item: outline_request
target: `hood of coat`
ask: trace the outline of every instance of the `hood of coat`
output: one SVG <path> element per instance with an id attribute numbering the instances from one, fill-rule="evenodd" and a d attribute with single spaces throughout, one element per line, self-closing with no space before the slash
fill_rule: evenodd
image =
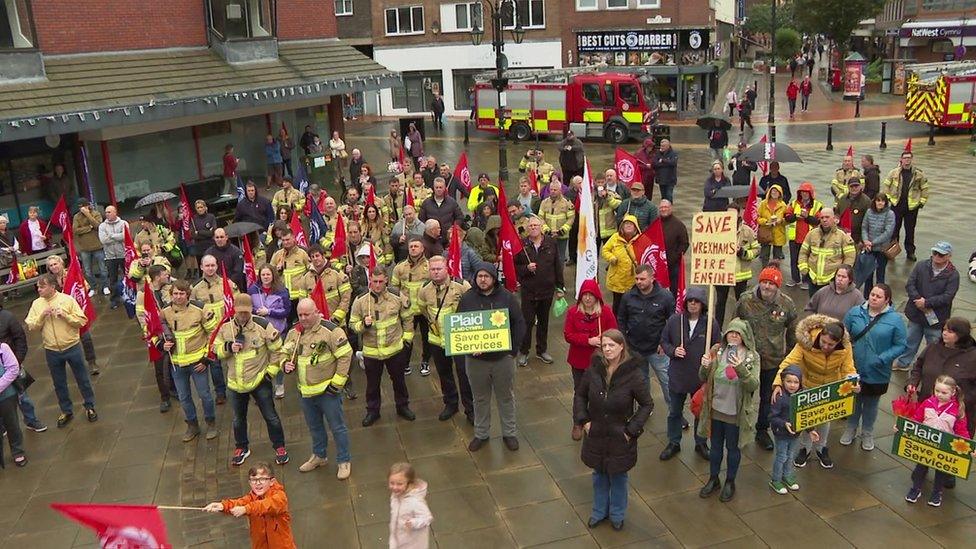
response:
<path id="1" fill-rule="evenodd" d="M 486 261 L 479 261 L 475 266 L 475 275 L 480 272 L 483 271 L 487 272 L 493 279 L 497 289 L 498 283 L 498 274 L 497 269 L 495 265 Z"/>
<path id="2" fill-rule="evenodd" d="M 486 245 L 485 234 L 480 228 L 471 226 L 465 236 L 464 240 L 474 246 L 478 247 Z"/>
<path id="3" fill-rule="evenodd" d="M 624 375 L 632 371 L 639 371 L 641 365 L 645 362 L 639 357 L 632 355 L 620 364 L 614 375 L 614 380 L 623 379 Z M 599 373 L 601 379 L 606 379 L 607 364 L 601 352 L 595 352 L 591 359 L 591 368 L 595 368 L 595 371 Z"/>
<path id="4" fill-rule="evenodd" d="M 686 306 L 689 300 L 698 300 L 702 305 L 702 315 L 704 315 L 707 310 L 707 301 L 708 303 L 706 292 L 704 288 L 700 286 L 691 286 L 686 288 L 686 292 L 684 300 Z"/>
<path id="5" fill-rule="evenodd" d="M 799 193 L 804 192 L 808 193 L 811 201 L 815 199 L 816 193 L 814 187 L 812 183 L 808 181 L 803 181 L 797 190 L 797 197 L 799 197 Z"/>
<path id="6" fill-rule="evenodd" d="M 778 184 L 772 184 L 767 190 L 764 197 L 768 200 L 772 199 L 770 195 L 774 189 L 778 191 L 779 195 L 777 199 L 779 201 L 783 200 L 784 195 L 782 187 Z"/>
<path id="7" fill-rule="evenodd" d="M 395 496 L 402 502 L 407 501 L 423 501 L 426 499 L 428 488 L 427 482 L 423 480 L 417 480 L 411 488 L 399 496 Z"/>
<path id="8" fill-rule="evenodd" d="M 785 375 L 792 375 L 796 376 L 802 387 L 802 371 L 800 367 L 796 365 L 789 365 L 780 373 L 780 377 L 781 381 L 785 380 Z"/>
<path id="9" fill-rule="evenodd" d="M 580 290 L 580 298 L 584 293 L 589 293 L 596 297 L 602 307 L 604 303 L 601 291 L 599 285 L 595 280 L 591 279 L 583 280 Z"/>
<path id="10" fill-rule="evenodd" d="M 796 341 L 809 351 L 816 349 L 817 340 L 825 325 L 834 322 L 840 322 L 835 319 L 826 315 L 818 314 L 813 314 L 798 322 L 796 329 Z M 843 340 L 837 349 L 850 347 L 850 339 L 849 334 L 845 329 Z"/>
<path id="11" fill-rule="evenodd" d="M 624 223 L 630 222 L 633 224 L 635 232 L 634 237 L 640 234 L 639 228 L 639 224 L 636 216 L 627 212 L 623 217 L 618 227 L 618 232 L 623 236 L 622 230 Z"/>
<path id="12" fill-rule="evenodd" d="M 744 344 L 750 351 L 755 351 L 755 342 L 753 332 L 750 325 L 740 318 L 734 318 L 729 323 L 725 330 L 723 332 L 723 342 L 730 331 L 738 332 L 742 338 Z"/>

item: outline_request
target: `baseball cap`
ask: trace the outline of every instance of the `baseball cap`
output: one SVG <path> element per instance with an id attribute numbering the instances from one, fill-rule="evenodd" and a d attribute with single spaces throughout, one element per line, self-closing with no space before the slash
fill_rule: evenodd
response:
<path id="1" fill-rule="evenodd" d="M 930 250 L 941 255 L 948 255 L 952 253 L 952 248 L 951 244 L 946 241 L 937 241 Z"/>
<path id="2" fill-rule="evenodd" d="M 640 182 L 636 182 L 631 185 L 630 189 L 633 190 L 641 190 L 641 191 L 645 190 L 643 184 Z"/>

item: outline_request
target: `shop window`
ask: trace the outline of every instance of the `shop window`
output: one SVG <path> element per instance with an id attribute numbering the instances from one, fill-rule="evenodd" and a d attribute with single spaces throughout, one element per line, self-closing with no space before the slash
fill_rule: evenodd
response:
<path id="1" fill-rule="evenodd" d="M 598 0 L 576 0 L 576 11 L 590 11 L 598 9 Z"/>
<path id="2" fill-rule="evenodd" d="M 35 47 L 33 19 L 29 0 L 0 0 L 0 49 L 26 49 Z"/>
<path id="3" fill-rule="evenodd" d="M 335 0 L 335 16 L 353 16 L 353 0 Z"/>
<path id="4" fill-rule="evenodd" d="M 629 0 L 607 0 L 607 9 L 627 9 L 629 6 Z"/>
<path id="5" fill-rule="evenodd" d="M 386 30 L 386 35 L 401 35 L 424 34 L 424 15 L 423 6 L 408 6 L 406 7 L 390 8 L 385 10 Z"/>
<path id="6" fill-rule="evenodd" d="M 453 71 L 454 108 L 460 110 L 464 110 L 472 108 L 473 104 L 470 93 L 475 84 L 474 76 L 490 69 L 471 69 L 463 70 L 457 69 Z"/>
<path id="7" fill-rule="evenodd" d="M 226 40 L 271 37 L 275 36 L 275 27 L 274 14 L 276 13 L 275 0 L 208 0 L 211 31 L 219 38 Z"/>
<path id="8" fill-rule="evenodd" d="M 931 51 L 935 53 L 953 53 L 955 48 L 954 44 L 949 40 L 940 40 L 938 41 L 933 41 L 931 44 Z"/>
<path id="9" fill-rule="evenodd" d="M 392 89 L 393 108 L 405 109 L 409 112 L 429 112 L 434 93 L 442 93 L 443 86 L 442 81 L 442 73 L 437 71 L 402 72 L 403 86 Z"/>
<path id="10" fill-rule="evenodd" d="M 514 0 L 516 7 L 515 11 L 503 19 L 503 28 L 506 30 L 514 29 L 519 22 L 524 29 L 538 29 L 545 28 L 544 4 L 543 0 Z"/>

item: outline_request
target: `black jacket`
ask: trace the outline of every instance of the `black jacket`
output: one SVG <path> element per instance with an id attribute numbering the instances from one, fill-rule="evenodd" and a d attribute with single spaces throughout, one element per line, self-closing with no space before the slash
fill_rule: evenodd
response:
<path id="1" fill-rule="evenodd" d="M 880 190 L 880 167 L 873 165 L 866 168 L 862 171 L 865 183 L 863 191 L 867 196 L 873 200 Z"/>
<path id="2" fill-rule="evenodd" d="M 544 236 L 537 251 L 533 242 L 526 238 L 522 241 L 524 252 L 515 255 L 515 263 L 519 282 L 521 286 L 521 299 L 538 300 L 552 299 L 556 288 L 564 288 L 563 269 L 563 262 L 559 255 L 555 240 L 549 236 Z M 537 264 L 536 270 L 533 274 L 528 268 L 530 261 Z"/>
<path id="3" fill-rule="evenodd" d="M 931 257 L 930 259 L 918 262 L 913 269 L 906 283 L 906 291 L 908 298 L 905 308 L 905 314 L 910 321 L 925 326 L 929 326 L 924 314 L 913 301 L 921 296 L 926 300 L 926 307 L 933 309 L 940 322 L 935 326 L 941 327 L 951 315 L 952 302 L 959 288 L 960 273 L 950 261 L 946 268 L 936 276 L 933 276 Z"/>
<path id="4" fill-rule="evenodd" d="M 422 203 L 418 215 L 418 219 L 425 222 L 429 219 L 435 219 L 439 221 L 442 235 L 441 239 L 443 243 L 447 243 L 447 238 L 451 231 L 452 225 L 456 222 L 460 222 L 465 218 L 457 201 L 447 195 L 439 206 L 432 195 Z"/>
<path id="5" fill-rule="evenodd" d="M 462 295 L 458 305 L 457 312 L 499 309 L 507 309 L 509 314 L 512 349 L 508 351 L 481 354 L 477 357 L 479 360 L 496 361 L 508 356 L 513 356 L 521 346 L 525 328 L 525 322 L 518 302 L 514 295 L 499 284 L 497 278 L 497 274 L 493 265 L 482 262 L 475 272 L 484 269 L 486 265 L 490 265 L 492 275 L 495 279 L 495 284 L 491 292 L 486 295 L 475 285 Z"/>
<path id="6" fill-rule="evenodd" d="M 25 359 L 28 352 L 27 339 L 22 322 L 9 311 L 5 309 L 0 309 L 0 343 L 7 343 L 13 352 L 18 361 L 22 364 Z"/>
<path id="7" fill-rule="evenodd" d="M 728 169 L 733 171 L 732 180 L 732 185 L 750 185 L 752 175 L 757 169 L 757 164 L 749 160 L 745 160 L 741 158 L 742 153 L 736 153 L 731 159 L 728 165 Z"/>
<path id="8" fill-rule="evenodd" d="M 607 384 L 606 377 L 607 368 L 601 355 L 596 354 L 592 357 L 590 366 L 585 372 L 575 393 L 573 408 L 574 421 L 578 426 L 590 422 L 589 431 L 583 439 L 581 457 L 583 463 L 595 470 L 609 474 L 625 473 L 637 463 L 637 440 L 644 430 L 644 424 L 654 408 L 648 385 L 640 368 L 641 360 L 636 357 L 631 357 L 620 365 Z M 638 406 L 635 412 L 635 401 Z"/>
<path id="9" fill-rule="evenodd" d="M 222 266 L 226 269 L 227 277 L 237 285 L 238 289 L 242 292 L 246 291 L 246 280 L 244 272 L 244 264 L 242 252 L 238 247 L 232 244 L 228 243 L 223 249 L 215 245 L 206 250 L 206 255 L 213 255 L 217 260 L 218 266 Z"/>
<path id="10" fill-rule="evenodd" d="M 213 235 L 214 231 L 217 227 L 217 223 L 214 215 L 208 212 L 201 216 L 201 215 L 194 213 L 190 226 L 194 245 L 198 254 L 202 254 L 204 250 L 214 245 Z"/>
<path id="11" fill-rule="evenodd" d="M 669 318 L 662 332 L 661 343 L 665 353 L 670 358 L 669 373 L 669 381 L 670 391 L 675 393 L 694 394 L 702 383 L 699 374 L 701 359 L 705 352 L 711 345 L 706 346 L 707 313 L 703 310 L 693 332 L 689 337 L 689 324 L 687 314 L 673 315 Z M 713 318 L 712 345 L 720 342 L 722 337 L 720 324 Z M 675 357 L 674 350 L 683 345 L 686 354 L 684 358 Z"/>
<path id="12" fill-rule="evenodd" d="M 258 194 L 253 202 L 246 198 L 238 203 L 235 211 L 234 222 L 250 222 L 255 223 L 263 227 L 269 226 L 274 218 L 274 211 L 270 200 Z"/>
<path id="13" fill-rule="evenodd" d="M 677 171 L 678 155 L 672 148 L 665 152 L 659 150 L 655 152 L 652 160 L 652 164 L 655 174 L 655 180 L 658 185 L 664 186 L 677 184 Z"/>
<path id="14" fill-rule="evenodd" d="M 434 183 L 434 179 L 440 176 L 439 168 L 435 167 L 431 170 L 428 166 L 420 170 L 426 187 L 433 189 Z M 448 191 L 448 197 L 450 194 Z"/>
<path id="15" fill-rule="evenodd" d="M 360 180 L 362 166 L 366 163 L 365 157 L 361 155 L 358 160 L 354 159 L 350 156 L 349 161 L 349 169 L 350 177 L 349 182 L 356 182 L 357 187 L 361 192 L 361 187 L 358 183 Z"/>
<path id="16" fill-rule="evenodd" d="M 713 149 L 721 149 L 727 146 L 729 141 L 728 131 L 723 128 L 711 128 L 709 131 L 709 147 Z"/>
<path id="17" fill-rule="evenodd" d="M 760 198 L 764 196 L 767 190 L 773 185 L 779 185 L 783 192 L 782 200 L 788 205 L 792 200 L 792 194 L 788 180 L 781 172 L 779 175 L 775 176 L 769 174 L 762 176 L 759 182 Z"/>
<path id="18" fill-rule="evenodd" d="M 662 287 L 655 281 L 651 292 L 646 295 L 642 294 L 636 285 L 623 295 L 617 313 L 618 326 L 624 333 L 631 351 L 638 355 L 646 357 L 656 353 L 661 340 L 661 335 L 668 318 L 673 314 L 675 307 L 675 300 L 669 289 Z"/>

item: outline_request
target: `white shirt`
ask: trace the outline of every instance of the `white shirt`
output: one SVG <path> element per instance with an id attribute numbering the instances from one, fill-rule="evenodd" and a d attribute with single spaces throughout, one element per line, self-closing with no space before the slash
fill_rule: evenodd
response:
<path id="1" fill-rule="evenodd" d="M 47 247 L 41 230 L 39 220 L 30 220 L 27 221 L 32 243 L 32 250 L 36 251 L 43 250 Z"/>
<path id="2" fill-rule="evenodd" d="M 731 90 L 727 93 L 726 98 L 728 104 L 737 103 L 737 95 L 735 91 L 736 90 Z"/>
<path id="3" fill-rule="evenodd" d="M 689 324 L 689 331 L 688 335 L 689 339 L 690 339 L 692 335 L 693 335 L 698 322 L 699 322 L 700 317 L 693 320 L 689 318 L 688 320 Z"/>

